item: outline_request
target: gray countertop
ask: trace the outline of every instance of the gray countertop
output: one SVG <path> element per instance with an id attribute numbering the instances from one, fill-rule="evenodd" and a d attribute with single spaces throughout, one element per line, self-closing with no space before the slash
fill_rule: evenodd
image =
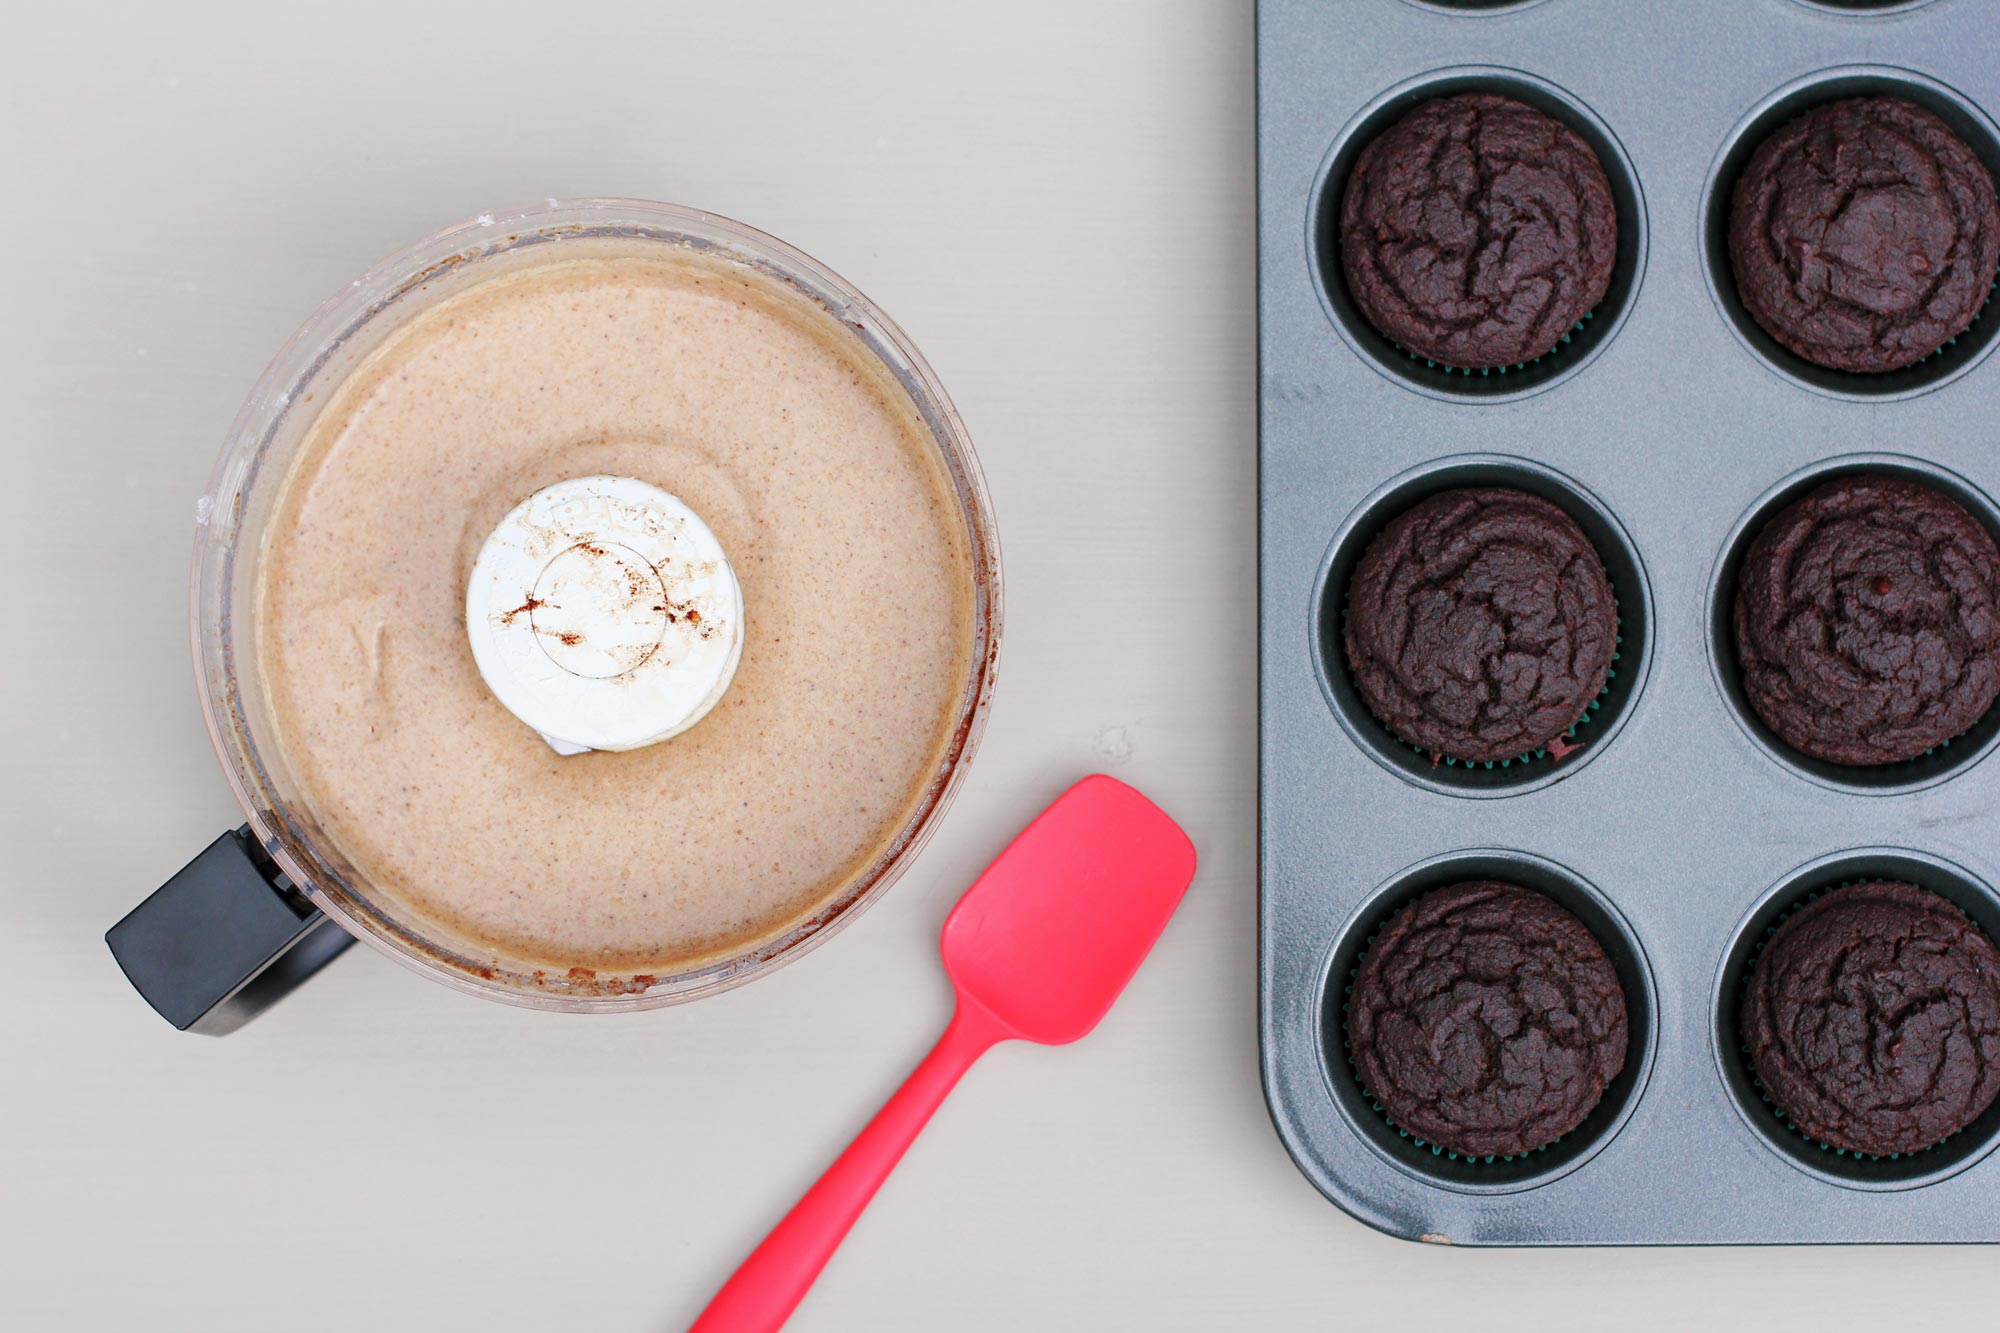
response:
<path id="1" fill-rule="evenodd" d="M 12 504 L 0 537 L 13 603 L 6 681 L 16 706 L 1 784 L 0 955 L 17 993 L 0 1034 L 0 1322 L 18 1328 L 307 1329 L 567 1326 L 679 1328 L 928 1047 L 950 1007 L 934 936 L 959 891 L 1015 828 L 1076 775 L 1100 767 L 1145 789 L 1188 827 L 1204 867 L 1154 957 L 1098 1033 L 1069 1049 L 1001 1048 L 967 1079 L 885 1189 L 798 1315 L 797 1329 L 1561 1328 L 1972 1324 L 1990 1311 L 1993 1253 L 1979 1249 L 1469 1251 L 1393 1242 L 1340 1214 L 1291 1166 L 1266 1117 L 1256 1057 L 1254 309 L 1251 13 L 1230 4 L 484 4 L 17 6 L 0 41 L 0 436 Z M 585 1020 L 463 998 L 357 948 L 283 1006 L 221 1041 L 175 1035 L 125 987 L 100 934 L 238 815 L 202 731 L 186 650 L 186 569 L 195 501 L 238 400 L 310 307 L 379 257 L 444 224 L 501 204 L 588 193 L 669 198 L 743 218 L 820 257 L 891 311 L 925 351 L 964 412 L 992 483 L 1007 556 L 1008 634 L 992 727 L 960 800 L 912 874 L 828 948 L 752 987 L 675 1010 Z"/>

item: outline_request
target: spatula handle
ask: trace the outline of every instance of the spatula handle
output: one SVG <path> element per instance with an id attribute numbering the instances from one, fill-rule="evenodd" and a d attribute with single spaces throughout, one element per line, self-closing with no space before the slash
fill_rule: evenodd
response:
<path id="1" fill-rule="evenodd" d="M 954 1017 L 936 1046 L 858 1136 L 729 1279 L 692 1326 L 689 1333 L 772 1333 L 784 1324 L 866 1206 L 939 1105 L 974 1061 L 995 1043 L 1009 1035 L 993 1017 L 961 995 Z"/>

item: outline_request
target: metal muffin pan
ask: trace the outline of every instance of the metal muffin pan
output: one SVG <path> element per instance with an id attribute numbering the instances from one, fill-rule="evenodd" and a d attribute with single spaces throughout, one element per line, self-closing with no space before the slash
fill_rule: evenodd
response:
<path id="1" fill-rule="evenodd" d="M 1934 0 L 1874 6 L 1817 0 L 1534 0 L 1486 5 L 1435 0 L 1261 0 L 1258 11 L 1258 155 L 1260 486 L 1260 1012 L 1264 1084 L 1277 1131 L 1309 1180 L 1354 1216 L 1392 1235 L 1464 1245 L 2000 1241 L 2000 1107 L 1926 1153 L 1879 1161 L 1825 1150 L 1790 1128 L 1759 1095 L 1733 1033 L 1743 968 L 1770 926 L 1807 892 L 1860 877 L 1905 877 L 1947 895 L 2000 937 L 2000 709 L 1931 757 L 1877 770 L 1838 770 L 1787 750 L 1742 704 L 1727 621 L 1736 559 L 1762 516 L 1824 475 L 1862 468 L 1896 470 L 1939 484 L 2000 533 L 2000 304 L 1939 355 L 1905 373 L 1865 378 L 1815 370 L 1771 343 L 1739 309 L 1718 237 L 1734 172 L 1764 132 L 1819 100 L 1895 92 L 1943 114 L 2000 176 L 1999 0 Z M 1568 758 L 1492 769 L 1436 766 L 1383 731 L 1353 695 L 1337 632 L 1346 573 L 1380 524 L 1430 490 L 1481 481 L 1520 485 L 1561 502 L 1599 545 L 1621 602 L 1620 672 Z M 1621 248 L 1610 296 L 1561 349 L 1504 375 L 1448 373 L 1402 355 L 1351 308 L 1330 230 L 1346 168 L 1366 139 L 1422 98 L 1475 87 L 1512 94 L 1566 120 L 1597 147 L 1620 204 Z M 1627 1069 L 1583 1126 L 1545 1150 L 1507 1161 L 1462 1161 L 1401 1136 L 1364 1097 L 1343 1052 L 1342 988 L 1369 935 L 1416 892 L 1471 875 L 1507 878 L 1547 892 L 1582 915 L 1622 972 L 1633 1022 Z"/>

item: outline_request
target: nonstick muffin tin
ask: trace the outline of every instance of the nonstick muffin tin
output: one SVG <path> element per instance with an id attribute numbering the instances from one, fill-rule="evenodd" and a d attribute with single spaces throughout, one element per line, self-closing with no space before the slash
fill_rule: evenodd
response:
<path id="1" fill-rule="evenodd" d="M 1846 770 L 1789 751 L 1747 710 L 1736 676 L 1728 610 L 1738 559 L 1763 518 L 1819 480 L 1844 470 L 1894 470 L 1939 485 L 2000 534 L 1999 304 L 1939 353 L 1907 371 L 1864 377 L 1813 368 L 1764 336 L 1736 301 L 1723 242 L 1729 186 L 1762 135 L 1815 103 L 1859 94 L 1903 95 L 1941 114 L 2000 177 L 2000 0 L 1934 0 L 1878 5 L 1776 0 L 1543 0 L 1485 5 L 1404 0 L 1262 0 L 1258 12 L 1261 816 L 1260 979 L 1263 1071 L 1273 1121 L 1301 1169 L 1334 1203 L 1391 1235 L 1462 1244 L 2000 1241 L 2000 1106 L 1937 1148 L 1886 1160 L 1835 1152 L 1794 1132 L 1761 1096 L 1735 1034 L 1742 975 L 1775 922 L 1815 890 L 1864 878 L 1906 879 L 1944 894 L 2000 939 L 2000 706 L 1953 743 L 1909 764 Z M 1510 95 L 1559 116 L 1597 148 L 1619 206 L 1620 247 L 1608 297 L 1551 355 L 1501 374 L 1449 372 L 1404 354 L 1371 328 L 1344 292 L 1332 226 L 1346 173 L 1361 145 L 1421 99 L 1478 88 Z M 1359 552 L 1388 519 L 1438 488 L 1497 482 L 1549 496 L 1580 522 L 1604 558 L 1621 608 L 1621 658 L 1573 754 L 1493 766 L 1436 763 L 1386 732 L 1358 699 L 1340 648 L 1341 597 Z M 1371 934 L 1425 888 L 1487 876 L 1538 888 L 1574 911 L 1604 945 L 1625 986 L 1631 1025 L 1627 1066 L 1584 1125 L 1546 1149 L 1510 1160 L 1465 1160 L 1403 1136 L 1365 1096 L 1343 1053 L 1342 991 Z"/>

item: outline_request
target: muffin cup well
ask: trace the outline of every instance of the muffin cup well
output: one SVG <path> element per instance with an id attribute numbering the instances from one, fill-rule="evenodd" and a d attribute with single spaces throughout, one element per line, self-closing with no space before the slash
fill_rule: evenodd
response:
<path id="1" fill-rule="evenodd" d="M 1415 7 L 1457 17 L 1473 17 L 1505 14 L 1531 8 L 1544 3 L 1544 0 L 1404 0 Z"/>
<path id="2" fill-rule="evenodd" d="M 1963 911 L 1989 938 L 2000 939 L 2000 896 L 1968 871 L 1945 860 L 1907 849 L 1877 848 L 1838 853 L 1799 867 L 1766 893 L 1739 926 L 1718 972 L 1714 1004 L 1714 1045 L 1718 1069 L 1743 1119 L 1767 1145 L 1802 1171 L 1833 1184 L 1862 1190 L 1895 1191 L 1930 1184 L 1956 1174 L 1986 1155 L 2000 1139 L 2000 1100 L 1987 1107 L 1971 1124 L 1929 1148 L 1883 1157 L 1830 1146 L 1797 1128 L 1761 1086 L 1740 1030 L 1745 992 L 1760 953 L 1785 919 L 1824 892 L 1853 884 L 1878 881 L 1904 882 L 1933 892 Z"/>
<path id="3" fill-rule="evenodd" d="M 1933 0 L 1795 0 L 1797 4 L 1835 16 L 1860 18 L 1893 16 L 1929 5 Z"/>
<path id="4" fill-rule="evenodd" d="M 1702 265 L 1713 303 L 1744 346 L 1778 375 L 1827 396 L 1860 401 L 1879 401 L 1914 397 L 1957 379 L 1983 360 L 2000 334 L 2000 313 L 1991 294 L 1968 328 L 1916 364 L 1893 372 L 1850 372 L 1817 365 L 1780 344 L 1756 322 L 1740 298 L 1729 253 L 1728 232 L 1735 184 L 1752 154 L 1773 132 L 1814 107 L 1854 97 L 1897 97 L 1931 111 L 1964 140 L 2000 184 L 2000 129 L 1978 106 L 1949 86 L 1914 71 L 1889 66 L 1853 65 L 1822 70 L 1785 84 L 1753 108 L 1727 136 L 1704 185 L 1698 211 Z"/>
<path id="5" fill-rule="evenodd" d="M 1733 622 L 1738 576 L 1745 554 L 1759 532 L 1785 506 L 1821 484 L 1840 476 L 1869 473 L 1894 475 L 1932 487 L 1958 503 L 2000 542 L 2000 507 L 1968 480 L 1943 468 L 1910 457 L 1888 454 L 1853 454 L 1827 459 L 1791 474 L 1761 496 L 1730 531 L 1710 579 L 1706 608 L 1708 652 L 1713 680 L 1732 716 L 1752 742 L 1780 765 L 1808 780 L 1842 792 L 1864 795 L 1899 795 L 1942 783 L 1983 759 L 2000 741 L 2000 703 L 1993 706 L 1968 730 L 1914 759 L 1881 765 L 1840 765 L 1806 754 L 1787 744 L 1759 717 L 1744 691 Z"/>
<path id="6" fill-rule="evenodd" d="M 1388 377 L 1431 396 L 1466 402 L 1513 401 L 1535 393 L 1575 374 L 1602 352 L 1626 320 L 1644 271 L 1647 246 L 1646 211 L 1635 168 L 1609 127 L 1579 99 L 1552 83 L 1521 71 L 1490 66 L 1459 66 L 1419 75 L 1378 94 L 1340 131 L 1314 182 L 1307 222 L 1307 248 L 1322 302 L 1342 337 L 1361 356 Z M 1511 98 L 1546 113 L 1579 133 L 1596 154 L 1611 187 L 1619 232 L 1607 295 L 1552 350 L 1531 361 L 1489 370 L 1451 368 L 1406 350 L 1375 328 L 1350 295 L 1340 257 L 1339 216 L 1349 174 L 1362 149 L 1419 103 L 1473 91 Z"/>
<path id="7" fill-rule="evenodd" d="M 1474 849 L 1437 856 L 1405 869 L 1376 889 L 1343 927 L 1328 964 L 1321 1002 L 1322 1048 L 1327 1083 L 1345 1120 L 1376 1152 L 1397 1167 L 1436 1186 L 1471 1193 L 1504 1193 L 1532 1188 L 1564 1175 L 1603 1149 L 1629 1118 L 1642 1092 L 1652 1064 L 1657 1033 L 1656 1006 L 1651 973 L 1635 933 L 1607 897 L 1571 871 L 1543 858 L 1505 849 Z M 1369 944 L 1396 914 L 1426 893 L 1456 882 L 1495 879 L 1539 892 L 1575 915 L 1604 949 L 1624 990 L 1628 1027 L 1627 1060 L 1598 1103 L 1575 1129 L 1546 1145 L 1516 1156 L 1467 1156 L 1417 1138 L 1402 1130 L 1363 1086 L 1350 1057 L 1346 1032 L 1346 999 Z"/>
<path id="8" fill-rule="evenodd" d="M 1616 736 L 1644 682 L 1650 655 L 1652 615 L 1651 592 L 1635 546 L 1609 509 L 1573 480 L 1539 463 L 1504 455 L 1461 455 L 1421 465 L 1394 478 L 1363 500 L 1344 522 L 1329 546 L 1312 599 L 1310 640 L 1322 689 L 1343 729 L 1372 758 L 1410 783 L 1447 794 L 1476 797 L 1510 795 L 1543 787 L 1573 775 Z M 1506 486 L 1551 500 L 1580 525 L 1602 560 L 1619 611 L 1618 644 L 1607 682 L 1566 736 L 1575 742 L 1559 755 L 1545 749 L 1504 761 L 1467 762 L 1432 753 L 1401 739 L 1369 709 L 1354 680 L 1345 650 L 1344 633 L 1348 589 L 1356 566 L 1370 543 L 1395 518 L 1431 494 L 1452 488 Z"/>

